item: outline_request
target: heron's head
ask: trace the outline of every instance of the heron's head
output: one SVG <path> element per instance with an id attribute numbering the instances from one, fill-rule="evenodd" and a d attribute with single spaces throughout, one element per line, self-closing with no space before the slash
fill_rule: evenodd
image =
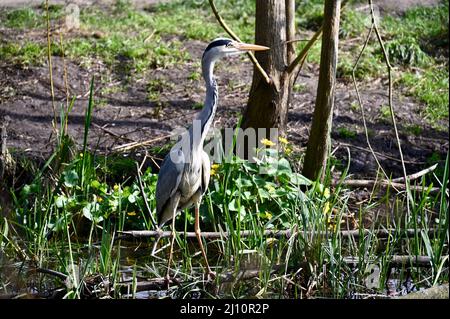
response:
<path id="1" fill-rule="evenodd" d="M 203 60 L 207 60 L 214 61 L 223 57 L 236 55 L 250 51 L 260 51 L 269 50 L 269 47 L 257 45 L 238 42 L 230 39 L 224 38 L 217 38 L 210 43 L 205 50 L 203 54 Z"/>

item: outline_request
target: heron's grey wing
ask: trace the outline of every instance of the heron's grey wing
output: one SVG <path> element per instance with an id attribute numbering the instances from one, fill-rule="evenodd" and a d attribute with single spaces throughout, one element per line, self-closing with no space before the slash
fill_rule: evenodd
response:
<path id="1" fill-rule="evenodd" d="M 177 190 L 180 183 L 182 177 L 185 164 L 185 158 L 183 152 L 179 149 L 173 149 L 166 156 L 160 168 L 156 189 L 156 203 L 158 223 L 160 223 L 162 219 L 162 215 L 166 206 L 170 199 L 174 195 Z"/>

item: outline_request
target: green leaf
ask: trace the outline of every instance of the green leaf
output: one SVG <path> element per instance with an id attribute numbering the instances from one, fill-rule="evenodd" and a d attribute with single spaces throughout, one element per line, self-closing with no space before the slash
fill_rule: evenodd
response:
<path id="1" fill-rule="evenodd" d="M 278 162 L 278 173 L 281 174 L 291 174 L 292 172 L 292 170 L 289 162 L 285 158 L 281 158 Z"/>
<path id="2" fill-rule="evenodd" d="M 229 202 L 228 207 L 229 210 L 232 211 L 238 211 L 238 207 L 237 207 L 235 199 L 233 199 L 233 200 Z"/>
<path id="3" fill-rule="evenodd" d="M 99 211 L 99 205 L 98 203 L 92 204 L 93 203 L 88 203 L 82 210 L 83 216 L 84 216 L 88 219 L 96 223 L 103 221 L 103 217 L 100 215 L 98 215 Z"/>
<path id="4" fill-rule="evenodd" d="M 59 208 L 64 208 L 62 207 L 66 206 L 68 200 L 66 196 L 62 195 L 58 196 L 55 200 L 55 205 Z"/>
<path id="5" fill-rule="evenodd" d="M 257 172 L 257 169 L 256 164 L 247 162 L 245 162 L 242 164 L 245 169 L 249 172 Z"/>
<path id="6" fill-rule="evenodd" d="M 99 181 L 95 180 L 94 179 L 91 183 L 91 187 L 95 189 L 99 189 L 101 185 L 101 183 Z"/>
<path id="7" fill-rule="evenodd" d="M 240 222 L 241 221 L 243 221 L 247 213 L 246 214 L 246 210 L 244 206 L 240 206 L 239 209 Z"/>
<path id="8" fill-rule="evenodd" d="M 69 188 L 71 188 L 77 185 L 78 183 L 79 178 L 77 173 L 75 170 L 72 170 L 64 172 L 64 185 Z"/>
<path id="9" fill-rule="evenodd" d="M 251 199 L 253 196 L 252 197 L 251 192 L 247 191 L 244 191 L 242 194 L 242 198 L 245 200 L 251 200 Z"/>
<path id="10" fill-rule="evenodd" d="M 299 185 L 307 185 L 307 186 L 312 184 L 312 181 L 307 178 L 304 176 L 298 173 L 293 173 L 291 176 L 290 180 L 293 184 L 298 186 Z"/>
<path id="11" fill-rule="evenodd" d="M 21 192 L 23 197 L 24 196 L 28 196 L 31 192 L 31 186 L 27 184 L 25 184 L 22 189 Z"/>
<path id="12" fill-rule="evenodd" d="M 240 188 L 247 187 L 251 187 L 253 185 L 251 181 L 247 178 L 243 177 L 240 177 L 235 180 L 235 182 L 237 187 Z"/>
<path id="13" fill-rule="evenodd" d="M 128 197 L 128 201 L 131 203 L 135 203 L 136 201 L 136 197 L 134 193 L 130 194 Z"/>
<path id="14" fill-rule="evenodd" d="M 269 193 L 269 192 L 264 189 L 260 188 L 258 188 L 258 193 L 261 199 L 267 199 L 271 198 L 271 197 Z"/>

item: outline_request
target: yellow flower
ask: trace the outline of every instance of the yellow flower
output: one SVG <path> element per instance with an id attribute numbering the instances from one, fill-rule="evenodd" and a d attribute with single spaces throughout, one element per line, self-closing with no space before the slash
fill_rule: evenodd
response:
<path id="1" fill-rule="evenodd" d="M 78 155 L 82 158 L 84 156 L 83 153 L 81 153 Z"/>
<path id="2" fill-rule="evenodd" d="M 324 214 L 328 214 L 330 211 L 330 203 L 328 202 L 326 202 L 324 208 L 323 212 Z"/>
<path id="3" fill-rule="evenodd" d="M 116 183 L 113 187 L 114 191 L 118 191 L 119 189 L 119 185 L 117 184 Z"/>
<path id="4" fill-rule="evenodd" d="M 329 231 L 334 232 L 336 232 L 337 226 L 334 224 L 330 224 L 328 227 Z"/>
<path id="5" fill-rule="evenodd" d="M 260 212 L 260 217 L 265 219 L 270 220 L 272 218 L 272 214 L 271 213 L 266 211 L 267 212 L 261 213 Z"/>
<path id="6" fill-rule="evenodd" d="M 126 213 L 130 216 L 135 216 L 136 214 L 136 212 L 134 211 Z"/>
<path id="7" fill-rule="evenodd" d="M 271 147 L 272 146 L 276 145 L 275 143 L 270 140 L 269 140 L 265 138 L 264 138 L 260 141 L 263 145 Z"/>
<path id="8" fill-rule="evenodd" d="M 330 196 L 330 189 L 329 188 L 325 188 L 324 192 L 324 196 L 327 200 Z"/>
<path id="9" fill-rule="evenodd" d="M 285 145 L 289 143 L 287 139 L 283 137 L 279 137 L 279 141 L 283 144 L 285 144 Z"/>
<path id="10" fill-rule="evenodd" d="M 103 200 L 103 198 L 101 197 L 97 197 L 97 202 L 101 203 Z"/>
<path id="11" fill-rule="evenodd" d="M 211 168 L 210 173 L 211 177 L 212 176 L 216 175 L 217 172 L 216 171 L 214 168 Z"/>
<path id="12" fill-rule="evenodd" d="M 219 164 L 212 164 L 211 167 L 211 169 L 217 170 L 220 166 Z"/>
<path id="13" fill-rule="evenodd" d="M 271 247 L 277 240 L 276 238 L 270 237 L 266 239 L 267 246 Z"/>
<path id="14" fill-rule="evenodd" d="M 268 184 L 266 184 L 265 187 L 268 191 L 270 193 L 274 193 L 276 190 L 272 185 Z"/>

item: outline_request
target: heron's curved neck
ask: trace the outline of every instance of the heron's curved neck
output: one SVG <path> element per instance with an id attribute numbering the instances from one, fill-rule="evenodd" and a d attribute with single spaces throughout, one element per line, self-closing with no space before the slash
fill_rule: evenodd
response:
<path id="1" fill-rule="evenodd" d="M 200 132 L 201 134 L 201 138 L 193 141 L 195 147 L 203 147 L 203 143 L 205 139 L 209 129 L 213 121 L 218 103 L 218 88 L 213 75 L 214 66 L 215 62 L 207 57 L 202 60 L 202 71 L 206 86 L 206 95 L 203 109 L 200 113 L 199 117 L 201 128 Z"/>

